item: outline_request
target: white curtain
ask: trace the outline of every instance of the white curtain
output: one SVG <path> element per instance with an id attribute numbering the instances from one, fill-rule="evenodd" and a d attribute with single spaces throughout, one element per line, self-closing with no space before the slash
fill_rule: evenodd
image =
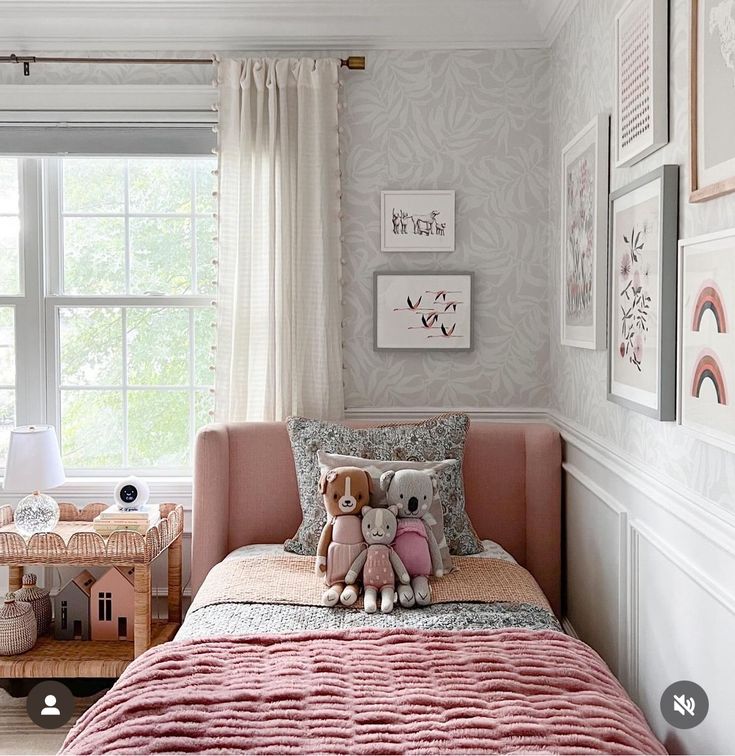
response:
<path id="1" fill-rule="evenodd" d="M 218 421 L 281 420 L 293 413 L 331 420 L 344 416 L 341 334 L 340 245 L 340 190 L 338 124 L 338 59 L 248 59 L 220 61 L 219 70 L 219 272 L 215 415 Z"/>

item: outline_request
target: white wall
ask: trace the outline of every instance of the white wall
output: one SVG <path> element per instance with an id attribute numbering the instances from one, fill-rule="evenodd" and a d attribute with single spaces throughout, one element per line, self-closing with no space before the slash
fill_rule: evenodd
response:
<path id="1" fill-rule="evenodd" d="M 735 669 L 731 638 L 735 637 L 735 456 L 698 441 L 672 423 L 660 423 L 606 401 L 606 353 L 561 347 L 559 338 L 560 166 L 562 146 L 598 112 L 612 112 L 614 77 L 614 17 L 624 0 L 581 0 L 552 47 L 550 222 L 550 337 L 551 411 L 565 438 L 565 498 L 567 618 L 580 636 L 598 650 L 641 706 L 655 732 L 672 753 L 735 753 L 735 731 L 732 726 L 735 696 L 731 683 Z M 633 167 L 610 172 L 613 191 L 665 162 L 681 165 L 680 236 L 691 236 L 735 226 L 735 195 L 696 206 L 688 204 L 689 164 L 689 0 L 671 0 L 671 144 Z M 659 699 L 666 686 L 683 678 L 700 683 L 709 694 L 710 711 L 705 723 L 692 730 L 673 730 L 660 716 Z"/>

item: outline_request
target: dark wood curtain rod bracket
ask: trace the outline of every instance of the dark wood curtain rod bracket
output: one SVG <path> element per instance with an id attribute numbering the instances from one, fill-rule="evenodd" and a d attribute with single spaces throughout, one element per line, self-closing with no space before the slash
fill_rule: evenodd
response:
<path id="1" fill-rule="evenodd" d="M 51 57 L 12 54 L 5 56 L 0 56 L 0 63 L 22 64 L 24 76 L 30 76 L 30 63 L 69 63 L 102 64 L 165 65 L 212 65 L 215 61 L 211 58 L 95 58 L 73 57 Z M 351 70 L 365 70 L 366 65 L 364 56 L 351 56 L 340 60 L 341 66 Z"/>

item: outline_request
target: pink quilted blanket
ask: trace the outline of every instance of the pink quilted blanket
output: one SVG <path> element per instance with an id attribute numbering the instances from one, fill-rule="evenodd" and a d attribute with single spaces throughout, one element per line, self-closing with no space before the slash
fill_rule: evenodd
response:
<path id="1" fill-rule="evenodd" d="M 212 753 L 401 754 L 500 753 L 539 751 L 568 754 L 665 754 L 642 715 L 596 653 L 582 643 L 555 631 L 461 631 L 361 630 L 174 642 L 152 649 L 132 663 L 110 692 L 84 714 L 68 735 L 61 753 L 72 754 Z"/>

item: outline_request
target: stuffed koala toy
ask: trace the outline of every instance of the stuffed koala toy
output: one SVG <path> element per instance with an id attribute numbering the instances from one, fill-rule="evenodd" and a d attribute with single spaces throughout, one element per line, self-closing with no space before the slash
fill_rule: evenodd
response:
<path id="1" fill-rule="evenodd" d="M 433 522 L 429 513 L 437 487 L 436 477 L 432 472 L 416 470 L 385 471 L 380 480 L 380 487 L 385 492 L 388 505 L 396 508 L 398 516 L 397 532 L 393 547 L 405 566 L 411 578 L 411 584 L 399 587 L 398 591 L 400 603 L 407 608 L 416 604 L 423 606 L 431 603 L 431 594 L 428 578 L 431 574 L 439 578 L 444 574 L 440 549 L 430 526 Z"/>
<path id="2" fill-rule="evenodd" d="M 346 576 L 346 583 L 354 585 L 361 570 L 364 589 L 364 605 L 366 613 L 374 613 L 377 609 L 377 597 L 379 592 L 381 599 L 380 608 L 383 613 L 391 612 L 394 605 L 395 581 L 396 574 L 402 584 L 408 585 L 410 581 L 409 574 L 400 558 L 391 546 L 394 540 L 397 529 L 396 509 L 392 507 L 386 508 L 375 508 L 368 506 L 363 507 L 362 532 L 367 548 L 358 555 Z"/>
<path id="3" fill-rule="evenodd" d="M 360 512 L 368 504 L 372 488 L 372 480 L 364 470 L 352 467 L 341 467 L 327 471 L 319 481 L 327 516 L 327 521 L 322 531 L 317 549 L 316 574 L 324 577 L 327 588 L 322 597 L 323 605 L 333 606 L 340 602 L 348 607 L 357 601 L 359 590 L 357 585 L 345 585 L 345 577 L 355 559 L 366 548 L 362 534 Z"/>

